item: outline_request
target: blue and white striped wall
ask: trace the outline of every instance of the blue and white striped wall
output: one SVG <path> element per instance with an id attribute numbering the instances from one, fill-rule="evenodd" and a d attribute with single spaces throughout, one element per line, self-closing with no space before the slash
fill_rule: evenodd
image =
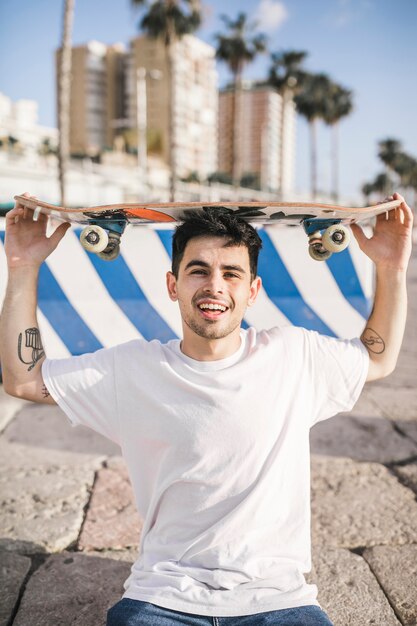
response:
<path id="1" fill-rule="evenodd" d="M 79 230 L 70 229 L 58 247 L 43 265 L 40 272 L 38 320 L 48 357 L 58 357 L 92 351 L 138 337 L 165 340 L 181 336 L 181 321 L 177 305 L 168 298 L 165 285 L 165 275 L 170 266 L 172 229 L 131 228 L 126 231 L 122 241 L 120 258 L 108 263 L 82 249 L 78 239 Z M 316 262 L 309 258 L 306 237 L 301 228 L 277 226 L 259 230 L 264 247 L 260 255 L 259 273 L 263 281 L 263 288 L 255 305 L 246 312 L 244 326 L 254 326 L 259 329 L 291 324 L 317 330 L 325 334 L 349 338 L 360 334 L 370 311 L 373 287 L 372 263 L 360 252 L 354 240 L 347 251 L 332 256 L 328 262 Z M 4 251 L 4 231 L 0 229 L 0 304 L 4 297 L 7 275 Z"/>

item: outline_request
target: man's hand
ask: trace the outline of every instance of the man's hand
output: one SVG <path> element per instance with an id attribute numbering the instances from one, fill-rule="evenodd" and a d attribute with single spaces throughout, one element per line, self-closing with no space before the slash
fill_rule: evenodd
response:
<path id="1" fill-rule="evenodd" d="M 352 224 L 351 228 L 360 248 L 375 264 L 378 269 L 385 270 L 406 271 L 411 253 L 412 243 L 412 235 L 413 215 L 411 210 L 401 195 L 395 193 L 394 195 L 386 199 L 386 201 L 394 200 L 398 199 L 402 201 L 401 205 L 397 208 L 377 216 L 376 223 L 372 237 L 368 239 L 365 235 L 361 227 L 356 224 Z"/>
<path id="2" fill-rule="evenodd" d="M 10 211 L 6 215 L 5 250 L 9 269 L 21 267 L 31 267 L 38 268 L 47 257 L 51 254 L 63 237 L 70 226 L 68 223 L 64 223 L 57 227 L 50 237 L 46 237 L 46 231 L 48 220 L 47 216 L 40 214 L 37 221 L 33 221 L 33 211 L 23 207 L 17 202 L 15 207 Z M 25 197 L 31 197 L 29 193 L 24 193 Z"/>

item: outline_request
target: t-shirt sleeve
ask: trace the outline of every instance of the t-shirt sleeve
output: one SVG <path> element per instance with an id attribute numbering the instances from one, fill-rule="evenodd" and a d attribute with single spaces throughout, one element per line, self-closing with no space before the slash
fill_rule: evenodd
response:
<path id="1" fill-rule="evenodd" d="M 329 337 L 313 331 L 305 331 L 309 350 L 310 367 L 312 367 L 314 407 L 312 425 L 343 411 L 350 411 L 357 401 L 365 383 L 369 366 L 369 353 L 359 338 L 346 340 Z"/>
<path id="2" fill-rule="evenodd" d="M 118 417 L 115 378 L 115 348 L 105 348 L 89 354 L 61 359 L 46 359 L 42 366 L 42 373 L 45 384 L 52 397 L 67 416 L 73 426 L 84 425 L 103 435 L 114 442 L 119 443 Z"/>

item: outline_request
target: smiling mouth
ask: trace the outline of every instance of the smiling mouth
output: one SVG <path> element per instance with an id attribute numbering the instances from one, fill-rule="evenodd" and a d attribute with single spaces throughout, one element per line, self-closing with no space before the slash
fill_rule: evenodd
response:
<path id="1" fill-rule="evenodd" d="M 220 317 L 230 309 L 228 307 L 222 304 L 214 303 L 207 303 L 203 302 L 203 303 L 197 305 L 197 307 L 204 318 L 212 320 Z"/>
<path id="2" fill-rule="evenodd" d="M 223 312 L 227 310 L 227 307 L 223 305 L 219 304 L 211 304 L 203 303 L 199 305 L 200 310 L 208 310 L 219 311 Z"/>

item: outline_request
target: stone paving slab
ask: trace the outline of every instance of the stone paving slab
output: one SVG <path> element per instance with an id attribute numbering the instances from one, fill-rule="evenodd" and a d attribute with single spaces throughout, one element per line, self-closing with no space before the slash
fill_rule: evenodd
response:
<path id="1" fill-rule="evenodd" d="M 31 560 L 25 556 L 4 551 L 0 551 L 0 587 L 1 591 L 0 612 L 0 626 L 7 626 L 15 610 L 20 592 L 22 586 L 31 567 Z"/>
<path id="2" fill-rule="evenodd" d="M 132 547 L 120 550 L 106 549 L 98 551 L 93 550 L 82 553 L 87 556 L 91 556 L 101 558 L 109 559 L 126 562 L 130 564 L 130 566 L 135 562 L 138 556 L 138 552 L 137 548 Z"/>
<path id="3" fill-rule="evenodd" d="M 106 466 L 98 471 L 94 488 L 81 534 L 78 546 L 81 550 L 107 549 L 111 548 L 119 550 L 125 548 L 138 546 L 143 522 L 135 507 L 133 493 L 125 463 L 122 458 L 115 457 L 108 462 Z"/>
<path id="4" fill-rule="evenodd" d="M 12 626 L 104 626 L 108 609 L 120 599 L 123 593 L 123 584 L 130 573 L 130 565 L 124 562 L 84 555 L 80 553 L 63 552 L 50 556 L 31 577 L 27 585 L 16 616 Z"/>
<path id="5" fill-rule="evenodd" d="M 335 626 L 399 626 L 400 624 L 378 583 L 364 559 L 358 555 L 344 549 L 320 548 L 315 551 L 313 547 L 313 566 L 312 571 L 307 578 L 308 582 L 317 584 L 319 592 L 318 599 L 322 607 L 328 614 Z"/>
<path id="6" fill-rule="evenodd" d="M 395 423 L 404 435 L 417 444 L 417 419 L 413 421 L 403 421 L 400 422 L 395 419 Z"/>
<path id="7" fill-rule="evenodd" d="M 0 433 L 4 430 L 14 417 L 16 413 L 20 411 L 26 405 L 31 404 L 23 400 L 19 399 L 11 396 L 5 393 L 4 390 L 3 385 L 0 384 Z"/>
<path id="8" fill-rule="evenodd" d="M 365 550 L 363 555 L 369 564 L 374 574 L 387 595 L 396 613 L 404 626 L 415 626 L 417 622 L 417 544 L 400 546 L 379 546 Z"/>
<path id="9" fill-rule="evenodd" d="M 312 457 L 312 537 L 315 544 L 338 547 L 370 547 L 375 545 L 417 543 L 417 504 L 414 493 L 402 484 L 384 466 L 374 463 L 360 463 L 347 459 L 339 459 L 328 457 Z"/>
<path id="10" fill-rule="evenodd" d="M 36 552 L 39 548 L 52 552 L 65 549 L 77 540 L 84 517 L 84 508 L 88 503 L 95 473 L 102 466 L 103 458 L 36 448 L 0 441 L 0 500 L 2 513 L 0 519 L 0 537 L 17 540 L 36 545 Z"/>
<path id="11" fill-rule="evenodd" d="M 7 441 L 37 447 L 81 453 L 107 456 L 120 455 L 120 447 L 103 436 L 84 426 L 73 427 L 64 413 L 59 407 L 32 403 L 28 403 L 18 413 L 5 431 L 3 436 Z"/>
<path id="12" fill-rule="evenodd" d="M 397 422 L 401 429 L 404 422 L 413 421 L 417 422 L 417 409 L 416 360 L 414 361 L 413 374 L 414 382 L 413 387 L 407 388 L 401 388 L 401 391 L 394 392 L 390 387 L 372 387 L 369 392 L 373 401 L 378 407 L 383 415 L 388 418 Z"/>
<path id="13" fill-rule="evenodd" d="M 339 457 L 348 457 L 360 461 L 384 463 L 398 462 L 417 455 L 417 443 L 403 436 L 396 431 L 391 421 L 377 415 L 369 415 L 363 416 L 355 409 L 352 413 L 339 415 L 330 419 L 320 422 L 311 429 L 310 437 L 311 451 L 315 454 Z"/>
<path id="14" fill-rule="evenodd" d="M 417 462 L 413 462 L 404 466 L 397 466 L 393 468 L 393 472 L 399 476 L 401 482 L 414 491 L 415 494 L 417 494 Z"/>

